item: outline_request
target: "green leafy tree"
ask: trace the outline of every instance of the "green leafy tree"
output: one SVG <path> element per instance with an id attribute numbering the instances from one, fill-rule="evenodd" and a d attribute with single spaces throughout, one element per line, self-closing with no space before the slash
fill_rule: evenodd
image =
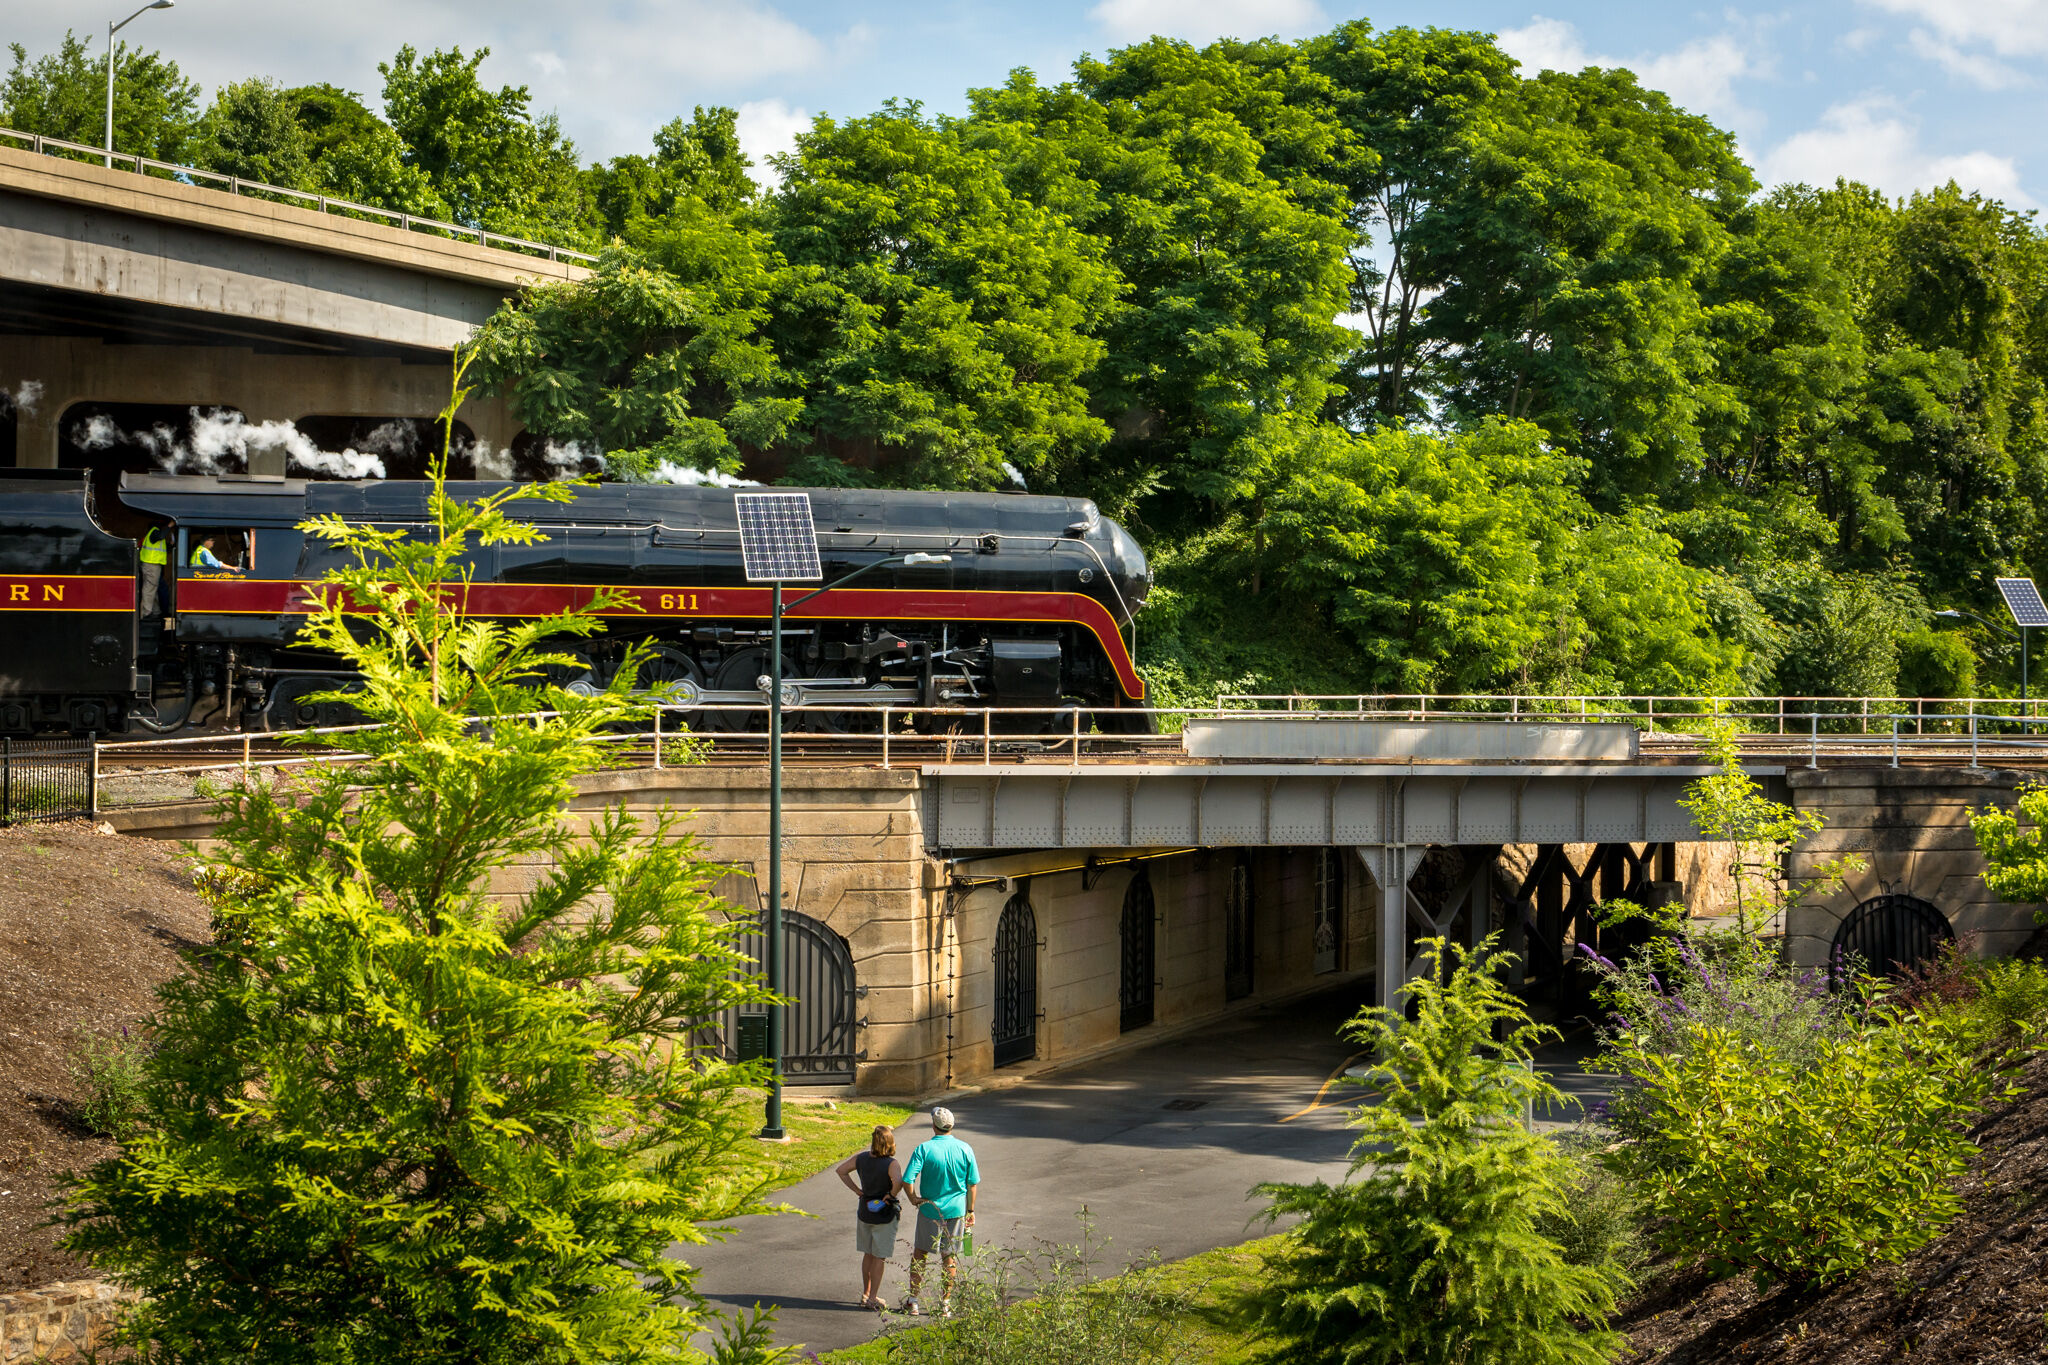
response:
<path id="1" fill-rule="evenodd" d="M 1426 333 L 1443 358 L 1433 388 L 1454 413 L 1473 420 L 1492 415 L 1534 421 L 1567 451 L 1590 461 L 1591 490 L 1604 503 L 1627 491 L 1651 492 L 1702 463 L 1701 429 L 1707 415 L 1733 400 L 1717 369 L 1707 287 L 1731 243 L 1727 218 L 1756 188 L 1728 133 L 1673 107 L 1663 94 L 1643 89 L 1628 71 L 1591 69 L 1577 74 L 1545 72 L 1489 104 L 1462 139 L 1460 175 L 1443 187 L 1412 232 L 1411 267 L 1417 279 L 1440 290 L 1428 306 Z"/>
<path id="2" fill-rule="evenodd" d="M 524 85 L 487 89 L 477 72 L 491 50 L 482 48 L 466 58 L 459 47 L 422 56 L 408 43 L 389 62 L 380 64 L 386 117 L 402 142 L 404 164 L 421 170 L 458 223 L 481 225 L 491 231 L 561 244 L 595 244 L 595 218 L 573 144 L 563 135 L 553 114 L 535 116 L 529 111 L 530 93 Z"/>
<path id="3" fill-rule="evenodd" d="M 0 92 L 0 121 L 9 127 L 90 146 L 102 146 L 106 119 L 105 49 L 89 52 L 90 41 L 68 30 L 57 51 L 30 60 L 24 45 L 11 42 L 12 65 Z M 181 160 L 197 114 L 198 86 L 183 77 L 176 63 L 121 42 L 117 47 L 114 101 L 114 132 L 117 151 L 175 163 Z"/>
<path id="4" fill-rule="evenodd" d="M 1614 1264 L 1574 1265 L 1538 1229 L 1539 1220 L 1559 1221 L 1577 1175 L 1568 1157 L 1523 1125 L 1525 1106 L 1562 1104 L 1565 1098 L 1533 1068 L 1532 1051 L 1551 1030 L 1530 1022 L 1521 1004 L 1493 974 L 1503 959 L 1488 945 L 1476 954 L 1434 938 L 1421 945 L 1426 971 L 1399 991 L 1416 1017 L 1376 1006 L 1361 1013 L 1344 1032 L 1380 1059 L 1348 1083 L 1374 1088 L 1382 1097 L 1357 1109 L 1351 1177 L 1340 1184 L 1264 1185 L 1273 1217 L 1300 1216 L 1280 1283 L 1268 1299 L 1267 1323 L 1290 1336 L 1290 1359 L 1364 1365 L 1513 1365 L 1611 1361 L 1627 1344 L 1603 1324 L 1628 1280 Z"/>
<path id="5" fill-rule="evenodd" d="M 595 206 L 607 234 L 635 239 L 645 219 L 662 219 L 676 208 L 679 200 L 693 199 L 716 214 L 728 215 L 753 201 L 757 191 L 749 172 L 752 163 L 740 147 L 736 130 L 737 112 L 729 107 L 696 108 L 690 121 L 675 118 L 655 133 L 653 156 L 633 155 L 617 157 L 604 166 L 589 169 Z"/>
<path id="6" fill-rule="evenodd" d="M 1103 354 L 1095 334 L 1121 287 L 1097 243 L 1060 215 L 1011 191 L 995 163 L 947 123 L 929 121 L 915 105 L 891 104 L 875 116 L 839 123 L 822 118 L 802 136 L 779 189 L 763 208 L 762 223 L 787 267 L 779 276 L 770 337 L 804 402 L 808 453 L 857 465 L 905 465 L 892 479 L 939 487 L 998 488 L 1011 481 L 1005 463 L 1027 475 L 1067 464 L 1106 441 L 1110 429 L 1092 410 L 1084 380 Z"/>
<path id="7" fill-rule="evenodd" d="M 403 145 L 394 129 L 370 110 L 357 95 L 327 83 L 288 89 L 318 185 L 332 195 L 384 209 L 447 221 L 451 210 L 438 198 L 424 170 L 405 163 Z"/>
<path id="8" fill-rule="evenodd" d="M 2007 902 L 2040 905 L 2048 900 L 2048 786 L 2031 785 L 2021 788 L 2013 810 L 1990 805 L 1971 814 L 1971 829 L 1986 862 L 1984 883 Z M 2048 907 L 2035 911 L 2036 924 L 2048 925 Z"/>
<path id="9" fill-rule="evenodd" d="M 222 86 L 198 124 L 190 153 L 196 166 L 286 188 L 309 188 L 317 183 L 306 132 L 299 120 L 299 101 L 277 83 L 259 78 Z"/>
<path id="10" fill-rule="evenodd" d="M 373 724 L 345 741 L 364 761 L 309 769 L 297 791 L 247 784 L 221 792 L 217 847 L 201 860 L 234 895 L 218 898 L 216 943 L 162 989 L 138 1130 L 124 1151 L 75 1181 L 66 1244 L 146 1296 L 130 1327 L 157 1360 L 501 1362 L 643 1360 L 681 1354 L 706 1317 L 688 1292 L 693 1272 L 668 1249 L 705 1240 L 704 1221 L 760 1207 L 730 1159 L 752 1125 L 737 1092 L 758 1070 L 721 1065 L 694 1042 L 694 1030 L 737 1002 L 766 1000 L 707 886 L 713 873 L 666 818 L 644 827 L 615 808 L 572 820 L 573 778 L 601 763 L 600 730 L 643 715 L 633 656 L 608 690 L 589 697 L 541 684 L 545 669 L 568 662 L 548 642 L 601 629 L 593 613 L 619 604 L 604 591 L 583 610 L 511 626 L 467 616 L 462 609 L 473 552 L 544 539 L 517 505 L 573 500 L 571 485 L 516 486 L 473 503 L 455 502 L 442 488 L 443 456 L 430 491 L 431 525 L 411 530 L 315 517 L 306 530 L 350 554 L 317 596 L 306 635 L 360 671 L 361 685 L 337 694 Z M 513 865 L 542 869 L 522 890 L 495 890 Z"/>
<path id="11" fill-rule="evenodd" d="M 620 244 L 604 250 L 594 276 L 585 282 L 543 286 L 507 303 L 476 338 L 480 377 L 503 386 L 528 430 L 602 454 L 615 477 L 656 477 L 662 468 L 738 471 L 746 454 L 774 447 L 803 413 L 802 401 L 785 395 L 785 373 L 763 336 L 775 276 L 761 235 L 719 217 L 694 200 L 685 200 L 644 237 L 646 253 Z"/>

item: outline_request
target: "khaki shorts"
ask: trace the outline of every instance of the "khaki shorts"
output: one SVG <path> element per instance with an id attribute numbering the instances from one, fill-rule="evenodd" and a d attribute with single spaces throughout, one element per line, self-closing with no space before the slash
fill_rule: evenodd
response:
<path id="1" fill-rule="evenodd" d="M 872 1224 L 856 1220 L 856 1245 L 859 1252 L 886 1260 L 892 1257 L 899 1224 L 899 1219 L 892 1219 L 886 1223 Z"/>
<path id="2" fill-rule="evenodd" d="M 966 1225 L 966 1218 L 946 1219 L 918 1216 L 913 1251 L 918 1254 L 927 1254 L 936 1249 L 942 1257 L 958 1256 Z"/>

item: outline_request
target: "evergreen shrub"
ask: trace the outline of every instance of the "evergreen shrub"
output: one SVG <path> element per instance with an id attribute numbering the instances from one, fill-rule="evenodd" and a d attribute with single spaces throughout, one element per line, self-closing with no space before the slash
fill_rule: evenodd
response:
<path id="1" fill-rule="evenodd" d="M 1975 1149 L 1966 1130 L 1998 1084 L 1992 1072 L 1978 1066 L 1964 1026 L 1951 1014 L 1905 1020 L 1879 1009 L 1864 1026 L 1824 1036 L 1811 1050 L 1793 1051 L 1717 1023 L 1702 1024 L 1677 1053 L 1658 1049 L 1644 1034 L 1624 1033 L 1609 1041 L 1612 1055 L 1646 1100 L 1635 1116 L 1636 1139 L 1617 1148 L 1616 1167 L 1637 1183 L 1665 1251 L 1721 1274 L 1749 1274 L 1760 1290 L 1782 1283 L 1802 1289 L 1832 1284 L 1873 1263 L 1898 1260 L 1930 1241 L 1960 1208 L 1953 1186 Z"/>
<path id="2" fill-rule="evenodd" d="M 1428 939 L 1422 945 L 1424 972 L 1400 991 L 1416 1013 L 1411 1022 L 1397 1009 L 1370 1007 L 1349 1023 L 1345 1033 L 1380 1059 L 1352 1082 L 1380 1093 L 1356 1111 L 1351 1125 L 1360 1130 L 1349 1177 L 1341 1183 L 1264 1184 L 1272 1217 L 1301 1217 L 1267 1311 L 1267 1325 L 1299 1341 L 1293 1358 L 1361 1365 L 1575 1365 L 1612 1360 L 1626 1343 L 1604 1325 L 1628 1279 L 1614 1263 L 1575 1264 L 1542 1228 L 1558 1226 L 1576 1184 L 1573 1163 L 1552 1143 L 1524 1127 L 1525 1104 L 1561 1105 L 1565 1098 L 1533 1067 L 1532 1052 L 1552 1031 L 1530 1022 L 1520 1003 L 1493 975 L 1506 956 Z"/>
<path id="3" fill-rule="evenodd" d="M 716 873 L 665 817 L 644 825 L 615 808 L 573 812 L 576 776 L 603 762 L 605 730 L 645 716 L 634 651 L 605 692 L 583 697 L 546 683 L 546 670 L 569 663 L 547 640 L 593 633 L 625 600 L 602 590 L 583 611 L 509 626 L 463 615 L 464 565 L 478 549 L 545 539 L 510 504 L 573 499 L 572 485 L 520 486 L 465 504 L 447 496 L 437 464 L 425 531 L 315 518 L 305 529 L 350 553 L 314 604 L 305 636 L 361 674 L 345 699 L 373 724 L 338 741 L 367 757 L 348 766 L 316 765 L 292 791 L 254 783 L 219 792 L 217 848 L 199 856 L 218 922 L 216 942 L 160 990 L 137 1130 L 123 1151 L 73 1183 L 64 1245 L 144 1295 L 127 1337 L 164 1365 L 544 1364 L 681 1357 L 708 1317 L 672 1247 L 706 1241 L 706 1221 L 761 1208 L 756 1184 L 731 1172 L 755 1120 L 742 1088 L 763 1079 L 757 1067 L 723 1065 L 695 1039 L 726 1008 L 769 999 L 709 887 Z M 730 1358 L 766 1358 L 742 1330 Z"/>

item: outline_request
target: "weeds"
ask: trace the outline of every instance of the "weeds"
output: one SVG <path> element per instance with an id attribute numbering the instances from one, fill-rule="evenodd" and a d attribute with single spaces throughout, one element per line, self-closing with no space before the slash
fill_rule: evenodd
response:
<path id="1" fill-rule="evenodd" d="M 144 1088 L 148 1047 L 125 1027 L 118 1036 L 81 1033 L 71 1053 L 71 1073 L 83 1098 L 79 1105 L 79 1118 L 92 1133 L 126 1143 L 137 1131 L 144 1111 Z"/>

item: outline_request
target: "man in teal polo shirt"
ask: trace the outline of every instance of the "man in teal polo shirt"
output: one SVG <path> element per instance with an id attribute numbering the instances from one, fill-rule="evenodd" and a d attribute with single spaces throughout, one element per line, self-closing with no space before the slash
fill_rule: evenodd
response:
<path id="1" fill-rule="evenodd" d="M 942 1317 L 947 1314 L 962 1239 L 973 1225 L 976 1196 L 980 1178 L 972 1147 L 953 1136 L 954 1116 L 948 1108 L 936 1107 L 931 1111 L 935 1135 L 916 1147 L 902 1176 L 905 1192 L 918 1210 L 908 1297 L 902 1310 L 916 1316 L 922 1312 L 919 1296 L 927 1256 L 936 1247 L 942 1259 L 945 1277 L 940 1309 Z"/>

